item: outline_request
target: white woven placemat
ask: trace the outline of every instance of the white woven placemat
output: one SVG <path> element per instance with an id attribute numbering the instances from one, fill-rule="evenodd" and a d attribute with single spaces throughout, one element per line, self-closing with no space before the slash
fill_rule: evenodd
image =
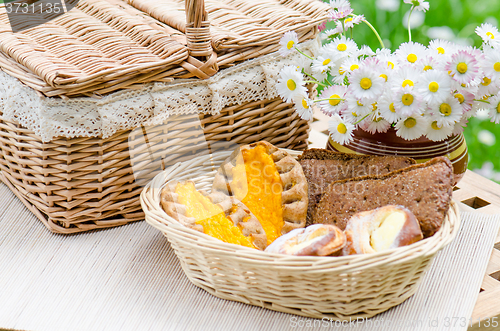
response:
<path id="1" fill-rule="evenodd" d="M 161 233 L 142 221 L 117 228 L 69 236 L 51 234 L 4 185 L 0 185 L 0 328 L 43 331 L 150 330 L 256 330 L 288 330 L 299 329 L 316 330 L 337 329 L 334 322 L 309 319 L 216 298 L 192 285 L 184 275 L 177 260 L 166 239 Z M 344 330 L 466 330 L 459 327 L 460 319 L 453 328 L 445 328 L 445 318 L 470 318 L 499 225 L 499 217 L 478 214 L 464 213 L 462 217 L 462 228 L 456 240 L 438 255 L 416 294 L 401 305 L 362 324 L 340 327 Z"/>

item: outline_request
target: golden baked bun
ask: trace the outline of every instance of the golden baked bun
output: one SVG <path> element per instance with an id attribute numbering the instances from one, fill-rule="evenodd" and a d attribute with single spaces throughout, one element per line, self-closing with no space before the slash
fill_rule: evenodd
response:
<path id="1" fill-rule="evenodd" d="M 172 217 L 185 226 L 199 231 L 226 242 L 263 250 L 267 245 L 267 238 L 265 232 L 257 219 L 250 211 L 247 207 L 234 197 L 229 197 L 219 192 L 214 192 L 207 195 L 205 191 L 197 191 L 192 181 L 178 182 L 174 181 L 169 183 L 162 189 L 161 196 L 161 206 L 168 215 Z"/>
<path id="2" fill-rule="evenodd" d="M 316 224 L 305 228 L 295 229 L 277 239 L 266 248 L 265 251 L 271 253 L 275 253 L 299 256 L 316 256 L 339 255 L 346 244 L 346 237 L 343 231 L 333 225 L 326 225 Z"/>
<path id="3" fill-rule="evenodd" d="M 308 202 L 308 193 L 307 182 L 300 164 L 286 152 L 281 150 L 267 142 L 262 141 L 253 144 L 241 146 L 224 162 L 218 170 L 213 182 L 213 191 L 236 197 L 257 217 L 267 235 L 267 244 L 271 243 L 280 236 L 294 229 L 305 227 Z"/>
<path id="4" fill-rule="evenodd" d="M 347 223 L 345 232 L 347 243 L 343 250 L 343 255 L 347 255 L 373 253 L 412 244 L 422 239 L 423 235 L 419 223 L 411 211 L 402 206 L 388 205 L 372 210 L 358 213 L 352 216 Z"/>

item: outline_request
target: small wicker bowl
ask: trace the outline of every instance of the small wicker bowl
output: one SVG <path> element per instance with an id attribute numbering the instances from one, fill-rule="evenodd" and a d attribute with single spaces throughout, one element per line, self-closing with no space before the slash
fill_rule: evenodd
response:
<path id="1" fill-rule="evenodd" d="M 183 226 L 164 212 L 160 205 L 160 191 L 169 180 L 193 180 L 197 189 L 209 190 L 218 167 L 232 152 L 219 152 L 209 156 L 200 156 L 188 162 L 179 163 L 158 174 L 144 189 L 140 198 L 147 222 L 166 236 L 179 259 L 184 272 L 193 284 L 220 298 L 237 301 L 282 312 L 315 318 L 326 318 L 338 320 L 361 317 L 368 318 L 385 311 L 404 301 L 416 292 L 418 285 L 436 253 L 453 240 L 459 229 L 459 214 L 457 204 L 453 202 L 441 229 L 433 236 L 408 246 L 372 254 L 338 257 L 299 257 L 274 254 L 222 242 L 214 238 Z M 300 152 L 286 150 L 295 158 Z"/>

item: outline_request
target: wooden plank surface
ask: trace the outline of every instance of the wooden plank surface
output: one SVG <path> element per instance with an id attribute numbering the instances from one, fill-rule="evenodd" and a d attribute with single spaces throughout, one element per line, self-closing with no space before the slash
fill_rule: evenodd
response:
<path id="1" fill-rule="evenodd" d="M 500 232 L 495 242 L 487 270 L 476 305 L 473 312 L 471 326 L 467 331 L 482 330 L 500 330 Z M 461 211 L 474 212 L 489 214 L 500 214 L 500 185 L 481 176 L 467 169 L 466 174 L 453 190 L 453 197 L 459 204 Z M 328 129 L 328 117 L 317 111 L 315 111 L 309 142 L 309 146 L 319 148 L 325 148 L 327 139 Z"/>

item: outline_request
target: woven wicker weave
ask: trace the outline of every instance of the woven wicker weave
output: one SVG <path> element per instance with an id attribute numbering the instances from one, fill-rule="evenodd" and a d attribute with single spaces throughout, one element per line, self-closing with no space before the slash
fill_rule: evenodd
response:
<path id="1" fill-rule="evenodd" d="M 313 38 L 317 33 L 317 24 L 326 19 L 329 6 L 319 1 L 301 0 L 290 0 L 278 2 L 273 0 L 246 1 L 236 0 L 219 1 L 215 0 L 127 0 L 80 0 L 74 9 L 42 25 L 12 34 L 5 7 L 0 8 L 0 68 L 46 96 L 72 97 L 79 96 L 91 96 L 95 97 L 125 88 L 140 88 L 142 84 L 154 81 L 168 82 L 176 78 L 208 78 L 221 69 L 242 61 L 274 52 L 279 48 L 279 40 L 283 33 L 292 30 L 297 31 L 300 42 Z"/>
<path id="2" fill-rule="evenodd" d="M 457 206 L 454 202 L 441 228 L 434 236 L 408 246 L 372 254 L 337 257 L 296 257 L 273 254 L 225 243 L 202 233 L 183 227 L 160 208 L 160 190 L 170 180 L 194 180 L 197 189 L 210 189 L 217 167 L 229 156 L 230 152 L 214 153 L 213 158 L 205 156 L 186 162 L 179 163 L 156 176 L 141 193 L 141 203 L 146 214 L 146 221 L 166 235 L 179 259 L 184 272 L 193 284 L 220 298 L 242 302 L 278 311 L 310 317 L 343 320 L 360 317 L 368 318 L 384 311 L 402 302 L 414 294 L 424 274 L 436 253 L 454 239 L 459 229 L 459 215 Z M 298 152 L 288 151 L 296 157 Z"/>
<path id="3" fill-rule="evenodd" d="M 80 0 L 72 10 L 46 23 L 12 33 L 4 4 L 0 6 L 0 68 L 38 93 L 40 99 L 98 99 L 110 92 L 144 88 L 146 82 L 169 82 L 182 77 L 187 84 L 213 76 L 218 70 L 276 51 L 280 37 L 288 30 L 297 31 L 300 42 L 317 37 L 317 24 L 326 18 L 329 6 L 316 0 L 262 0 L 256 1 L 218 0 Z M 57 137 L 48 142 L 33 132 L 19 125 L 15 117 L 7 117 L 0 113 L 1 178 L 24 203 L 52 232 L 71 233 L 119 225 L 145 218 L 139 202 L 139 195 L 146 181 L 159 171 L 179 161 L 204 153 L 219 141 L 246 144 L 265 139 L 277 146 L 296 149 L 306 149 L 309 126 L 294 113 L 293 105 L 276 98 L 227 105 L 219 112 L 205 109 L 203 114 L 171 116 L 161 125 L 146 127 L 138 123 L 137 129 L 122 130 L 108 137 L 97 136 Z M 157 108 L 154 113 L 179 114 L 182 110 Z M 9 107 L 24 107 L 23 102 L 13 101 Z M 29 122 L 31 130 L 36 130 L 37 124 Z M 139 167 L 142 178 L 137 177 Z"/>

